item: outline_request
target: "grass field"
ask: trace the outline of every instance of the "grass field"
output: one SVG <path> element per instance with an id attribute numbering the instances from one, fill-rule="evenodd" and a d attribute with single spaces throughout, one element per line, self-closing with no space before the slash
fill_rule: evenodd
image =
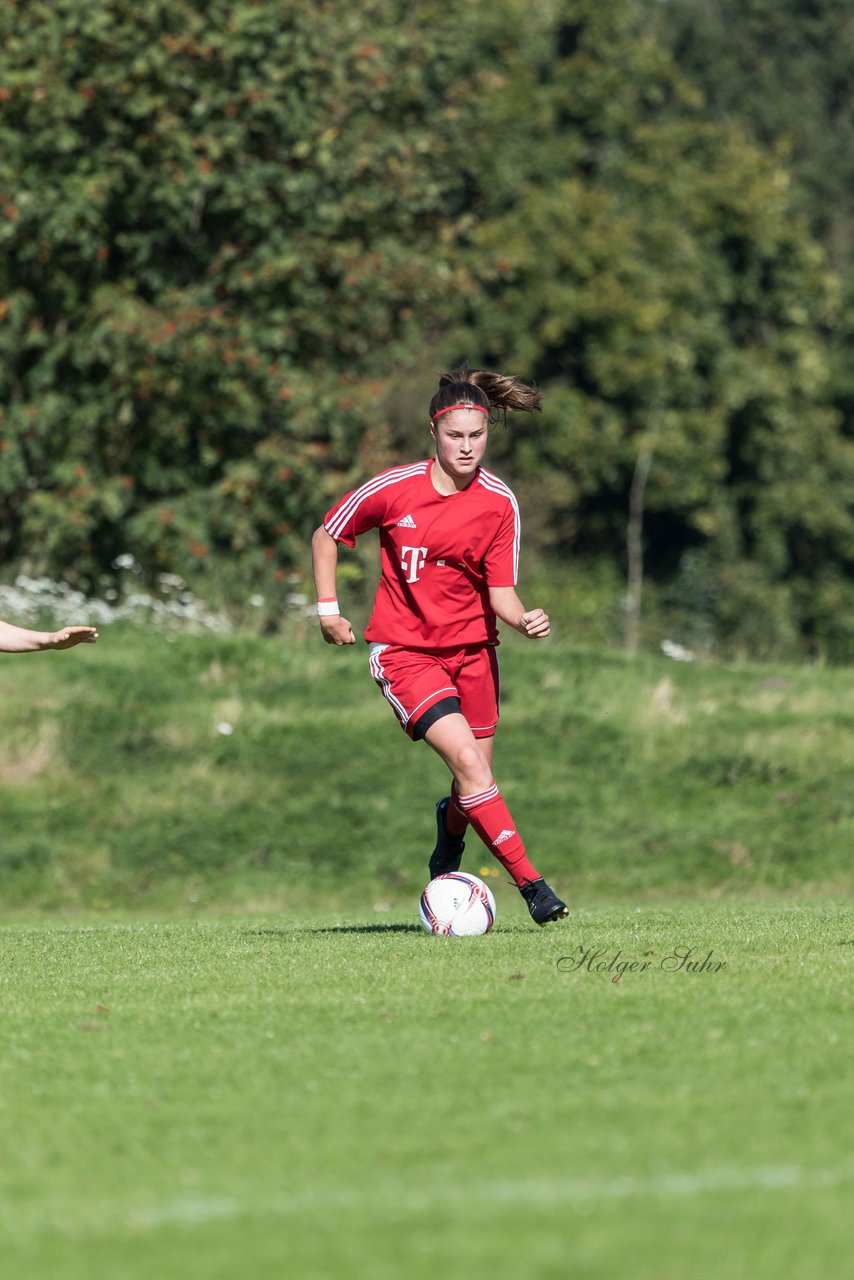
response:
<path id="1" fill-rule="evenodd" d="M 493 877 L 499 921 L 487 938 L 429 939 L 415 921 L 444 770 L 425 748 L 408 745 L 367 676 L 365 654 L 241 637 L 165 637 L 112 626 L 95 649 L 0 661 L 0 1267 L 12 1280 L 194 1280 L 282 1274 L 304 1280 L 435 1276 L 623 1280 L 826 1280 L 851 1270 L 853 914 L 850 850 L 854 841 L 854 697 L 848 672 L 829 669 L 699 665 L 509 641 L 496 774 L 535 859 L 572 902 L 571 918 L 544 931 L 532 926 L 515 889 Z M 478 872 L 486 855 L 470 840 L 464 866 Z"/>
<path id="2" fill-rule="evenodd" d="M 114 625 L 94 648 L 62 654 L 8 657 L 0 663 L 0 881 L 5 912 L 147 911 L 304 910 L 320 897 L 333 907 L 357 894 L 402 908 L 419 893 L 435 830 L 433 804 L 447 788 L 445 769 L 425 745 L 408 743 L 369 677 L 364 645 L 345 651 L 241 636 L 165 637 Z M 574 649 L 557 641 L 536 645 L 511 635 L 502 647 L 502 721 L 496 745 L 496 776 L 536 862 L 563 889 L 584 902 L 617 896 L 847 894 L 852 886 L 850 851 L 854 843 L 854 685 L 844 669 L 682 665 L 648 654 L 630 663 L 620 655 Z M 484 861 L 473 846 L 469 870 Z"/>
<path id="3" fill-rule="evenodd" d="M 605 906 L 580 910 L 565 925 L 536 931 L 511 900 L 487 938 L 453 941 L 427 938 L 407 915 L 276 917 L 24 926 L 0 928 L 3 1051 L 0 1066 L 2 1125 L 0 1252 L 4 1275 L 29 1280 L 119 1280 L 287 1275 L 304 1278 L 473 1276 L 661 1280 L 822 1280 L 850 1272 L 850 1206 L 854 1180 L 850 1078 L 854 992 L 854 912 L 847 902 Z"/>

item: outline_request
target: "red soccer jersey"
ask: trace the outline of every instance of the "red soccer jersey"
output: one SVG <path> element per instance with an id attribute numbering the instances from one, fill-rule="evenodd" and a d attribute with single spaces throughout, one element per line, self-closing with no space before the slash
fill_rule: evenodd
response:
<path id="1" fill-rule="evenodd" d="M 496 619 L 488 599 L 488 587 L 517 585 L 520 533 L 519 509 L 513 493 L 502 481 L 481 466 L 466 489 L 449 495 L 440 494 L 431 483 L 432 459 L 384 471 L 350 493 L 327 513 L 323 525 L 333 538 L 352 547 L 357 537 L 369 529 L 379 528 L 382 572 L 365 637 L 369 641 L 428 649 L 483 643 L 498 644 Z"/>

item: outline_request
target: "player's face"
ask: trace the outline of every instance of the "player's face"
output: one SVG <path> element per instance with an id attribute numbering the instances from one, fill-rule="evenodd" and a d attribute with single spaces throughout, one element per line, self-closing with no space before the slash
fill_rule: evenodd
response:
<path id="1" fill-rule="evenodd" d="M 435 444 L 437 461 L 446 473 L 460 479 L 465 479 L 473 476 L 485 453 L 488 435 L 488 416 L 477 409 L 460 409 L 444 415 L 439 421 L 430 427 Z"/>

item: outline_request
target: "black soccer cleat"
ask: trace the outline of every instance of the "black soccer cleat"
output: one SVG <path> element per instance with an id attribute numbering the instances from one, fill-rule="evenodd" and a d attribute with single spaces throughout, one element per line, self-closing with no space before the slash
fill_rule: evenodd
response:
<path id="1" fill-rule="evenodd" d="M 452 835 L 447 832 L 445 821 L 447 809 L 451 799 L 449 795 L 436 804 L 437 842 L 429 861 L 429 873 L 431 881 L 438 876 L 455 872 L 459 870 L 463 852 L 465 847 L 463 837 Z"/>
<path id="2" fill-rule="evenodd" d="M 560 900 L 544 879 L 540 878 L 519 887 L 519 891 L 527 903 L 530 914 L 535 923 L 542 926 L 569 914 L 566 904 Z"/>

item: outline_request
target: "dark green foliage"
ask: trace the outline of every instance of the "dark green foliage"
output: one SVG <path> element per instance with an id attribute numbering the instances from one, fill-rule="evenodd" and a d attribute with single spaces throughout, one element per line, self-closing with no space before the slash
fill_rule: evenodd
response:
<path id="1" fill-rule="evenodd" d="M 742 119 L 760 141 L 785 155 L 797 180 L 799 205 L 841 266 L 854 240 L 854 13 L 848 0 L 669 0 L 666 5 L 644 7 L 646 20 L 653 20 L 657 36 L 671 48 L 679 64 L 704 93 L 715 116 Z"/>
<path id="2" fill-rule="evenodd" d="M 650 461 L 644 529 L 647 571 L 658 583 L 677 584 L 700 548 L 709 589 L 715 597 L 710 638 L 764 653 L 792 651 L 800 631 L 823 652 L 852 655 L 851 596 L 829 617 L 816 579 L 822 571 L 839 587 L 854 560 L 854 449 L 833 402 L 825 329 L 839 320 L 839 286 L 793 209 L 788 175 L 777 156 L 761 151 L 738 126 L 711 121 L 701 96 L 625 10 L 576 3 L 571 9 L 582 16 L 568 56 L 560 57 L 560 31 L 545 71 L 531 63 L 514 73 L 542 114 L 551 168 L 525 184 L 489 157 L 491 212 L 475 233 L 492 305 L 471 308 L 472 343 L 494 360 L 536 375 L 548 392 L 542 420 L 516 423 L 500 445 L 542 542 L 560 553 L 621 552 L 632 480 L 642 455 Z M 748 634 L 743 615 L 776 595 L 779 618 L 765 634 Z M 527 117 L 507 114 L 504 136 L 526 133 Z"/>
<path id="3" fill-rule="evenodd" d="M 453 36 L 402 3 L 368 3 L 344 13 L 337 3 L 94 3 L 37 4 L 6 11 L 0 175 L 5 192 L 2 225 L 4 461 L 0 534 L 6 557 L 31 559 L 89 584 L 130 546 L 149 572 L 169 568 L 197 578 L 220 557 L 238 559 L 231 592 L 280 579 L 302 555 L 307 522 L 343 480 L 382 382 L 376 376 L 403 351 L 417 310 L 440 314 L 450 277 L 436 268 L 432 249 L 464 179 L 456 164 L 475 87 L 459 77 L 468 56 Z"/>
<path id="4" fill-rule="evenodd" d="M 641 469 L 650 468 L 642 503 L 648 641 L 669 633 L 700 648 L 850 658 L 854 652 L 854 455 L 846 290 L 806 226 L 803 169 L 812 134 L 805 120 L 789 166 L 780 139 L 795 119 L 784 107 L 773 130 L 734 113 L 744 55 L 728 57 L 725 4 L 702 20 L 686 0 L 666 33 L 634 0 L 604 6 L 581 0 L 536 7 L 519 0 L 456 0 L 446 5 L 369 0 L 353 5 L 266 0 L 34 2 L 0 14 L 0 551 L 7 562 L 102 586 L 118 553 L 133 552 L 150 583 L 167 570 L 237 614 L 250 593 L 264 594 L 271 623 L 305 572 L 308 538 L 331 498 L 379 467 L 426 451 L 424 410 L 438 370 L 464 356 L 536 379 L 547 393 L 543 416 L 495 435 L 492 459 L 522 497 L 528 551 L 549 559 L 555 599 L 601 599 L 603 582 L 623 578 L 629 493 Z M 803 62 L 768 7 L 755 0 L 739 20 L 753 45 L 769 29 L 762 84 L 797 89 L 806 119 L 820 53 L 829 47 L 834 7 L 785 5 L 793 28 L 807 33 Z M 709 29 L 722 62 L 716 90 L 700 72 L 697 33 Z M 620 636 L 619 590 L 612 590 L 591 631 Z M 840 47 L 822 101 L 828 113 L 848 56 Z M 567 559 L 590 566 L 588 589 L 567 588 Z"/>
<path id="5" fill-rule="evenodd" d="M 822 397 L 836 420 L 818 436 L 804 429 L 800 412 L 783 432 L 772 419 L 763 426 L 768 465 L 760 470 L 738 435 L 732 441 L 743 469 L 738 481 L 740 504 L 762 519 L 764 530 L 755 556 L 754 589 L 790 633 L 795 629 L 818 651 L 850 659 L 854 650 L 854 598 L 851 591 L 851 445 L 854 417 L 851 375 L 854 332 L 851 322 L 854 281 L 851 264 L 854 229 L 854 12 L 846 0 L 716 0 L 671 0 L 667 5 L 643 6 L 641 16 L 704 95 L 704 112 L 716 119 L 736 122 L 784 165 L 791 192 L 786 204 L 803 216 L 822 245 L 835 272 L 838 303 L 829 310 L 811 312 L 825 354 Z M 786 286 L 800 291 L 787 308 L 790 317 L 812 310 L 816 294 L 788 269 Z M 749 565 L 726 567 L 742 580 L 751 576 Z M 816 384 L 804 388 L 812 400 L 818 399 Z M 765 309 L 754 308 L 757 320 L 765 325 Z M 743 637 L 756 653 L 752 637 Z"/>

